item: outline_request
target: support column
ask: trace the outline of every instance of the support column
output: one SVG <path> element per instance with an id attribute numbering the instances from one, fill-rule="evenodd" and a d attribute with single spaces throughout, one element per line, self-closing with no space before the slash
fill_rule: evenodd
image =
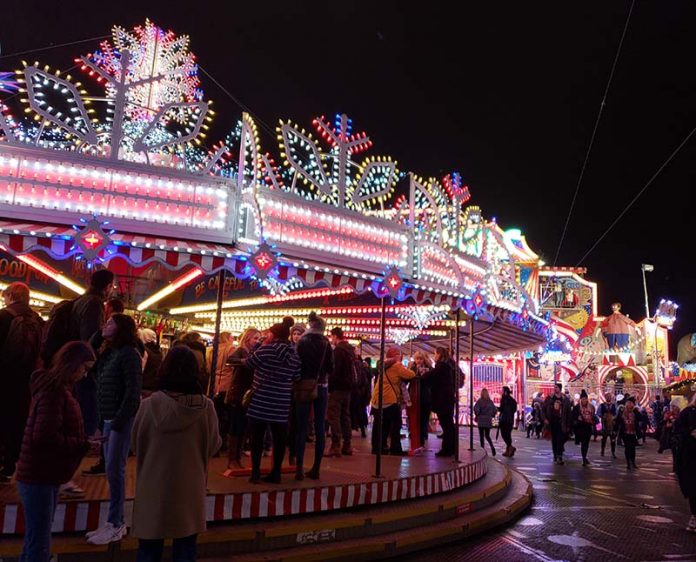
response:
<path id="1" fill-rule="evenodd" d="M 469 349 L 470 359 L 469 392 L 469 411 L 470 445 L 469 450 L 473 451 L 474 449 L 473 403 L 474 404 L 473 398 L 474 388 L 473 382 L 474 372 L 474 316 L 469 316 Z"/>
<path id="2" fill-rule="evenodd" d="M 459 459 L 460 447 L 459 443 L 460 435 L 459 408 L 459 370 L 460 330 L 460 309 L 457 309 L 455 321 L 456 332 L 455 351 L 455 360 L 454 383 L 455 413 L 455 433 L 456 437 L 455 442 L 454 459 L 455 463 L 459 463 Z"/>
<path id="3" fill-rule="evenodd" d="M 382 478 L 381 470 L 382 458 L 382 450 L 383 404 L 383 394 L 384 390 L 383 385 L 385 373 L 385 350 L 386 328 L 386 298 L 382 296 L 381 303 L 380 340 L 380 361 L 377 384 L 378 384 L 378 406 L 373 425 L 373 433 L 376 433 L 378 446 L 376 452 L 375 477 Z"/>
<path id="4" fill-rule="evenodd" d="M 209 395 L 211 399 L 215 396 L 216 374 L 216 369 L 219 351 L 222 306 L 224 294 L 224 287 L 226 275 L 225 269 L 223 267 L 218 274 L 218 287 L 216 308 L 215 331 L 213 346 L 212 358 L 210 372 Z"/>

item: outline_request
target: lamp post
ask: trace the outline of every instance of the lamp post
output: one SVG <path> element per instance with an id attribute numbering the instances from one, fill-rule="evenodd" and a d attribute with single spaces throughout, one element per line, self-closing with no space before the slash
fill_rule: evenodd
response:
<path id="1" fill-rule="evenodd" d="M 657 331 L 658 327 L 657 320 L 657 313 L 653 319 L 650 315 L 646 276 L 646 272 L 654 272 L 654 266 L 650 264 L 641 264 L 645 302 L 646 328 L 647 330 L 647 323 L 652 321 L 654 330 L 653 339 L 653 373 L 655 385 L 655 391 L 658 392 L 660 383 L 659 378 L 659 358 L 657 346 L 658 338 Z"/>

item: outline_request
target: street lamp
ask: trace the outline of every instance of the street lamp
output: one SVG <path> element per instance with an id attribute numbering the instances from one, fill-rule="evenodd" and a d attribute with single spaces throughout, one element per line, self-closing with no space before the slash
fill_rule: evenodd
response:
<path id="1" fill-rule="evenodd" d="M 643 280 L 645 303 L 645 314 L 646 318 L 650 318 L 650 312 L 649 308 L 647 286 L 645 272 L 654 272 L 654 266 L 650 264 L 641 264 L 642 276 Z"/>

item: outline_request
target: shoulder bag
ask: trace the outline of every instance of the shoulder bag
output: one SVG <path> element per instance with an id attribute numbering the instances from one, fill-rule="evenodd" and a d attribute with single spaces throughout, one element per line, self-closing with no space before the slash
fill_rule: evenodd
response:
<path id="1" fill-rule="evenodd" d="M 293 398 L 295 402 L 305 403 L 314 401 L 318 395 L 318 379 L 321 373 L 326 355 L 327 348 L 330 347 L 327 341 L 323 341 L 324 345 L 324 350 L 319 365 L 316 377 L 312 378 L 300 379 L 293 383 Z"/>

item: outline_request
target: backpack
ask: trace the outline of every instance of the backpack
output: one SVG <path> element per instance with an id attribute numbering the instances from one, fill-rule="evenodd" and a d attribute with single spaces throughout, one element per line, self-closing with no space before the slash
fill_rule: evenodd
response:
<path id="1" fill-rule="evenodd" d="M 54 356 L 63 345 L 71 341 L 78 339 L 80 337 L 71 337 L 71 319 L 75 300 L 63 300 L 54 305 L 49 314 L 49 319 L 44 332 L 42 345 L 41 356 L 46 366 L 49 366 Z"/>
<path id="2" fill-rule="evenodd" d="M 31 372 L 36 368 L 41 346 L 43 323 L 42 319 L 35 313 L 21 314 L 11 309 L 5 309 L 12 317 L 7 336 L 0 351 L 0 364 L 15 370 L 26 370 Z"/>

